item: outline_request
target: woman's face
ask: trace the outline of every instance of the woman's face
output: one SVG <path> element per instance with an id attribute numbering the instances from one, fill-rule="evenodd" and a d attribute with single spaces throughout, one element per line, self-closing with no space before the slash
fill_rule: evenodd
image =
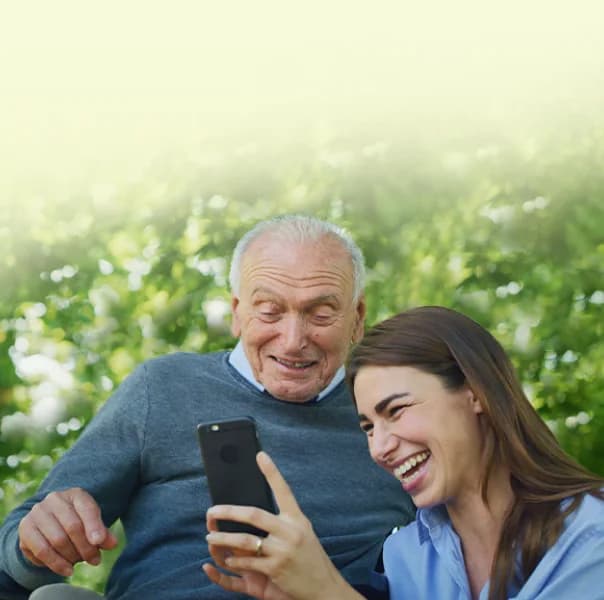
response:
<path id="1" fill-rule="evenodd" d="M 474 492 L 480 488 L 480 469 L 483 441 L 479 418 L 483 408 L 467 385 L 455 391 L 447 390 L 439 377 L 409 366 L 367 366 L 360 369 L 355 379 L 354 388 L 361 428 L 366 432 L 372 458 L 397 478 L 419 508 L 444 503 L 456 503 L 468 491 Z"/>

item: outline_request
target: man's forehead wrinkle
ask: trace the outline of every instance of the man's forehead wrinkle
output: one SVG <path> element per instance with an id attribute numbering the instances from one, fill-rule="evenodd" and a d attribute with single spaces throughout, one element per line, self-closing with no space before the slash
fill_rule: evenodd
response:
<path id="1" fill-rule="evenodd" d="M 323 305 L 341 306 L 344 300 L 343 294 L 333 293 L 322 293 L 312 296 L 302 302 L 309 308 L 311 308 Z M 259 286 L 251 290 L 251 295 L 252 301 L 259 302 L 268 301 L 280 303 L 286 301 L 285 297 L 276 290 L 268 288 L 264 286 Z M 303 289 L 309 289 L 310 286 Z"/>
<path id="2" fill-rule="evenodd" d="M 351 258 L 339 242 L 326 238 L 315 243 L 307 242 L 303 243 L 283 244 L 278 238 L 270 237 L 266 238 L 262 237 L 252 243 L 243 256 L 242 267 L 253 265 L 254 266 L 265 264 L 273 265 L 277 268 L 289 269 L 289 264 L 297 265 L 303 260 L 310 256 L 315 266 L 319 265 L 323 268 L 327 267 L 328 270 L 345 271 L 353 268 Z"/>
<path id="3" fill-rule="evenodd" d="M 244 270 L 244 276 L 248 279 L 267 277 L 278 282 L 297 287 L 309 287 L 326 284 L 335 284 L 346 283 L 348 280 L 345 273 L 332 270 L 318 270 L 306 275 L 300 275 L 292 274 L 285 269 L 256 264 Z M 264 286 L 258 285 L 254 289 L 262 288 Z"/>

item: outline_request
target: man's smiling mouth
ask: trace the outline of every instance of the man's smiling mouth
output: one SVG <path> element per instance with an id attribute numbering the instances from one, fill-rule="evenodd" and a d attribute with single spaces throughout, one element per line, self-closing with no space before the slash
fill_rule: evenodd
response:
<path id="1" fill-rule="evenodd" d="M 280 358 L 275 356 L 271 356 L 276 362 L 288 368 L 294 369 L 303 370 L 310 367 L 315 365 L 318 361 L 292 361 Z"/>

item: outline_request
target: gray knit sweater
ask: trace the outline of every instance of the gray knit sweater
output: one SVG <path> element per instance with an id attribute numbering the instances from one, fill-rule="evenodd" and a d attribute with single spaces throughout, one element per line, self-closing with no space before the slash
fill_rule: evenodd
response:
<path id="1" fill-rule="evenodd" d="M 200 566 L 209 559 L 205 539 L 205 512 L 210 502 L 196 438 L 196 425 L 202 421 L 250 415 L 256 420 L 263 448 L 273 457 L 332 560 L 351 583 L 366 583 L 385 537 L 394 526 L 405 524 L 412 518 L 412 506 L 398 483 L 371 462 L 352 402 L 343 382 L 318 403 L 302 404 L 283 402 L 255 388 L 229 364 L 227 351 L 205 355 L 178 353 L 145 362 L 128 377 L 46 478 L 37 495 L 11 513 L 0 531 L 0 570 L 28 590 L 59 579 L 47 570 L 31 567 L 18 550 L 17 529 L 20 518 L 48 492 L 77 486 L 85 489 L 98 501 L 107 526 L 121 518 L 128 541 L 108 580 L 106 595 L 110 600 L 197 600 L 202 599 L 233 600 L 238 597 L 210 584 Z"/>

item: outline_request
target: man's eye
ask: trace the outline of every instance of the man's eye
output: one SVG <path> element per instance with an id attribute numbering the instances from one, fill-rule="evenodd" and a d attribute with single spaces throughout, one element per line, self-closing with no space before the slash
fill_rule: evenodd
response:
<path id="1" fill-rule="evenodd" d="M 362 424 L 360 427 L 363 432 L 367 435 L 369 435 L 372 433 L 373 429 L 373 425 L 368 423 L 369 424 Z"/>
<path id="2" fill-rule="evenodd" d="M 276 311 L 260 311 L 260 315 L 263 320 L 266 320 L 273 321 L 279 318 L 279 313 Z"/>
<path id="3" fill-rule="evenodd" d="M 319 325 L 324 324 L 328 324 L 334 321 L 334 315 L 331 313 L 314 313 L 312 316 L 313 321 Z"/>
<path id="4" fill-rule="evenodd" d="M 256 313 L 261 320 L 268 321 L 273 321 L 277 319 L 280 315 L 280 311 L 278 307 L 270 303 L 262 303 L 256 307 Z"/>

